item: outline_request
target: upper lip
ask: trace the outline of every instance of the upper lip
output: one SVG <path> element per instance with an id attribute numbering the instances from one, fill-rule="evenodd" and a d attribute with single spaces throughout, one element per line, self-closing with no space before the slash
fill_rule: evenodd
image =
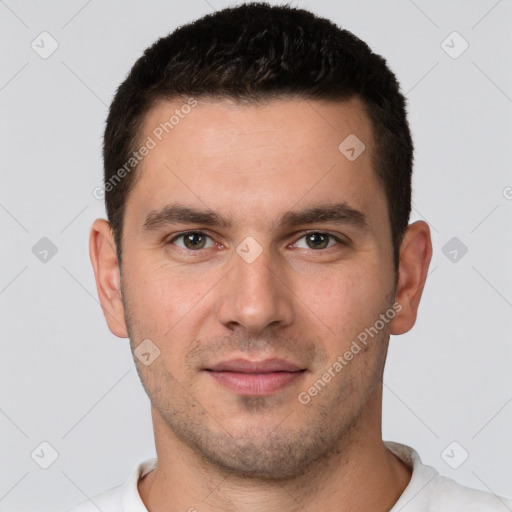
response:
<path id="1" fill-rule="evenodd" d="M 241 373 L 260 373 L 283 372 L 296 372 L 304 369 L 286 360 L 274 358 L 261 361 L 253 361 L 241 358 L 238 358 L 220 362 L 205 369 L 212 371 L 227 371 Z"/>

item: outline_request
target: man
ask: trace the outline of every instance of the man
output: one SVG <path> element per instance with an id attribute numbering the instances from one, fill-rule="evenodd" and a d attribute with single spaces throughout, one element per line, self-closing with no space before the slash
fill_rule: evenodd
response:
<path id="1" fill-rule="evenodd" d="M 98 218 L 91 229 L 90 250 L 99 296 L 110 330 L 119 337 L 129 337 L 137 370 L 151 402 L 157 457 L 141 463 L 124 486 L 108 491 L 73 509 L 77 512 L 93 510 L 137 512 L 218 511 L 506 511 L 512 503 L 493 495 L 463 487 L 423 465 L 413 448 L 381 440 L 382 379 L 390 334 L 403 334 L 414 326 L 432 252 L 429 228 L 422 220 L 409 225 L 413 147 L 406 117 L 405 100 L 384 60 L 350 33 L 304 10 L 260 4 L 248 4 L 220 11 L 182 27 L 147 50 L 119 88 L 110 109 L 104 138 L 105 198 L 109 222 Z"/>

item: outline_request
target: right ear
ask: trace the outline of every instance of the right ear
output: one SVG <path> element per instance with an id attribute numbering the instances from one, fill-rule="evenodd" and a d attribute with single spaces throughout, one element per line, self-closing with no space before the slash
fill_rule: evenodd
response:
<path id="1" fill-rule="evenodd" d="M 121 338 L 128 338 L 128 332 L 125 321 L 124 311 L 124 307 L 122 299 L 120 270 L 116 250 L 116 246 L 112 229 L 108 221 L 104 219 L 96 219 L 93 224 L 91 229 L 89 243 L 89 253 L 94 271 L 99 300 L 110 331 L 115 335 Z"/>

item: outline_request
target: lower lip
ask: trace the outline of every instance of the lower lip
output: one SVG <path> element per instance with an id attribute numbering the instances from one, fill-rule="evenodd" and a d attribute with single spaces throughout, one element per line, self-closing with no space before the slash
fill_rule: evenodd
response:
<path id="1" fill-rule="evenodd" d="M 255 374 L 256 373 L 240 373 L 228 371 L 209 371 L 208 373 L 222 385 L 240 394 L 258 396 L 266 395 L 282 389 L 298 380 L 304 372 L 303 371 L 291 372 L 275 372 Z"/>

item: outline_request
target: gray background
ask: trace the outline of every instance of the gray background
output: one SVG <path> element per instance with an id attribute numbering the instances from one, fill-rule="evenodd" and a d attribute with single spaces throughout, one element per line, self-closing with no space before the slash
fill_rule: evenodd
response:
<path id="1" fill-rule="evenodd" d="M 2 234 L 0 276 L 1 346 L 0 369 L 0 511 L 45 511 L 62 509 L 125 481 L 139 460 L 155 455 L 149 403 L 138 379 L 127 342 L 109 333 L 98 301 L 88 253 L 88 233 L 93 219 L 104 215 L 103 204 L 92 195 L 102 179 L 101 138 L 108 106 L 115 90 L 141 52 L 156 39 L 184 23 L 232 3 L 220 0 L 158 1 L 0 1 L 0 145 L 0 225 Z M 327 17 L 356 34 L 387 59 L 409 101 L 410 122 L 416 147 L 413 218 L 426 220 L 432 228 L 434 255 L 416 327 L 408 334 L 392 338 L 385 378 L 383 437 L 415 446 L 424 461 L 461 483 L 512 498 L 512 378 L 510 373 L 512 300 L 512 189 L 511 156 L 512 92 L 511 43 L 512 1 L 342 1 L 294 2 Z M 45 30 L 58 42 L 58 49 L 45 60 L 30 45 L 34 41 L 39 53 L 52 47 Z M 48 442 L 59 456 L 47 470 L 39 466 L 51 463 L 52 449 L 39 443 Z M 58 250 L 55 255 L 47 246 L 46 236 Z"/>

